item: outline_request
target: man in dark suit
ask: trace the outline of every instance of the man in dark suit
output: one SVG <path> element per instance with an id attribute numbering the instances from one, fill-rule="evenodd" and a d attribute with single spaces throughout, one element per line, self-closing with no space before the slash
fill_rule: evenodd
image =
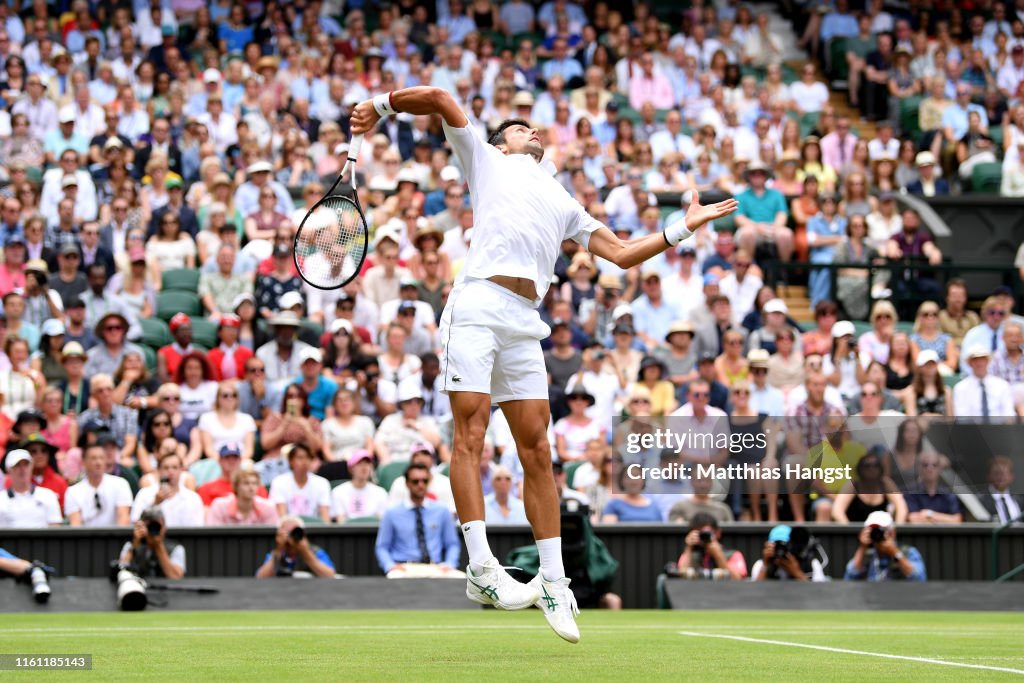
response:
<path id="1" fill-rule="evenodd" d="M 936 164 L 935 156 L 929 151 L 924 151 L 917 154 L 916 159 L 916 165 L 918 169 L 919 179 L 908 184 L 906 188 L 908 193 L 919 196 L 939 196 L 951 194 L 949 184 L 944 178 L 935 176 Z"/>
<path id="2" fill-rule="evenodd" d="M 408 121 L 404 121 L 392 116 L 381 122 L 378 128 L 379 132 L 387 136 L 392 143 L 397 145 L 401 156 L 403 160 L 407 160 L 413 157 L 415 142 L 411 125 Z"/>
<path id="3" fill-rule="evenodd" d="M 88 272 L 88 267 L 94 264 L 102 265 L 106 271 L 108 279 L 116 272 L 116 268 L 113 254 L 100 244 L 100 229 L 97 222 L 88 222 L 83 225 L 80 235 L 82 257 L 78 268 L 84 272 Z"/>
<path id="4" fill-rule="evenodd" d="M 161 152 L 168 157 L 169 165 L 169 170 L 182 176 L 181 153 L 178 147 L 172 142 L 170 122 L 163 117 L 154 119 L 149 136 L 142 136 L 147 142 L 139 147 L 136 152 L 134 165 L 137 178 L 141 178 L 145 173 L 145 167 L 154 152 Z"/>
<path id="5" fill-rule="evenodd" d="M 1014 480 L 1013 461 L 1004 456 L 997 456 L 990 459 L 988 471 L 988 486 L 985 492 L 979 495 L 981 503 L 989 513 L 993 522 L 1002 525 L 1014 520 L 1019 520 L 1024 512 L 1024 496 L 1011 493 L 1011 487 Z"/>
<path id="6" fill-rule="evenodd" d="M 195 238 L 199 230 L 198 218 L 194 210 L 187 206 L 184 201 L 184 193 L 181 179 L 172 177 L 167 179 L 167 188 L 169 192 L 168 204 L 153 212 L 147 235 L 151 237 L 157 233 L 160 225 L 160 220 L 169 213 L 178 216 L 181 231 L 190 235 Z"/>

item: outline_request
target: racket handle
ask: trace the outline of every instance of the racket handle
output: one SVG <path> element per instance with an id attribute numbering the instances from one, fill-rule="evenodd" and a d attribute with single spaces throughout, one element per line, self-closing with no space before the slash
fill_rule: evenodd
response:
<path id="1" fill-rule="evenodd" d="M 348 161 L 354 164 L 357 162 L 364 136 L 362 134 L 353 136 L 350 142 L 348 153 Z"/>

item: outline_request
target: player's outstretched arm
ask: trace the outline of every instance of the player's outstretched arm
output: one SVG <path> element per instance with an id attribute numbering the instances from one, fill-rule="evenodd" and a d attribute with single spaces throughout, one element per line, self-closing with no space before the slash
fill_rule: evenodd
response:
<path id="1" fill-rule="evenodd" d="M 452 96 L 446 91 L 437 87 L 417 86 L 395 91 L 362 102 L 356 106 L 351 115 L 350 126 L 353 135 L 364 134 L 373 128 L 381 116 L 401 112 L 417 115 L 425 115 L 440 114 L 449 125 L 455 128 L 462 128 L 468 125 L 468 119 Z"/>
<path id="2" fill-rule="evenodd" d="M 687 239 L 708 222 L 732 214 L 738 207 L 737 201 L 731 198 L 717 203 L 705 206 L 700 204 L 698 194 L 694 189 L 691 203 L 685 217 L 666 227 L 663 232 L 628 241 L 621 240 L 610 229 L 602 229 L 593 233 L 590 238 L 588 248 L 590 252 L 615 264 L 621 268 L 628 269 L 638 265 Z"/>

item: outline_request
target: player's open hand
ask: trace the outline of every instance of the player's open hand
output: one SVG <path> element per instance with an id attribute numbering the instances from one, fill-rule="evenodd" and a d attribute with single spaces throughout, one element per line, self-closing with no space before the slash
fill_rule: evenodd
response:
<path id="1" fill-rule="evenodd" d="M 365 100 L 356 106 L 352 112 L 350 118 L 350 128 L 352 135 L 359 135 L 364 134 L 371 130 L 380 118 L 375 109 L 371 100 Z"/>
<path id="2" fill-rule="evenodd" d="M 738 207 L 738 202 L 733 198 L 705 206 L 700 204 L 698 192 L 692 189 L 692 197 L 686 215 L 686 224 L 688 229 L 694 232 L 709 221 L 722 218 L 734 212 Z"/>

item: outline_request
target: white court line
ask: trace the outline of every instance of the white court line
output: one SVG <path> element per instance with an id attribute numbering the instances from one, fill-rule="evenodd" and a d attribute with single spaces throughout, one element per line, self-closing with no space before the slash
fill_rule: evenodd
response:
<path id="1" fill-rule="evenodd" d="M 714 638 L 761 644 L 765 644 L 807 649 L 830 652 L 899 660 L 971 669 L 977 669 L 1024 675 L 1024 670 L 945 660 L 856 650 L 774 640 L 753 638 L 742 636 L 684 631 L 679 631 L 680 636 Z"/>

